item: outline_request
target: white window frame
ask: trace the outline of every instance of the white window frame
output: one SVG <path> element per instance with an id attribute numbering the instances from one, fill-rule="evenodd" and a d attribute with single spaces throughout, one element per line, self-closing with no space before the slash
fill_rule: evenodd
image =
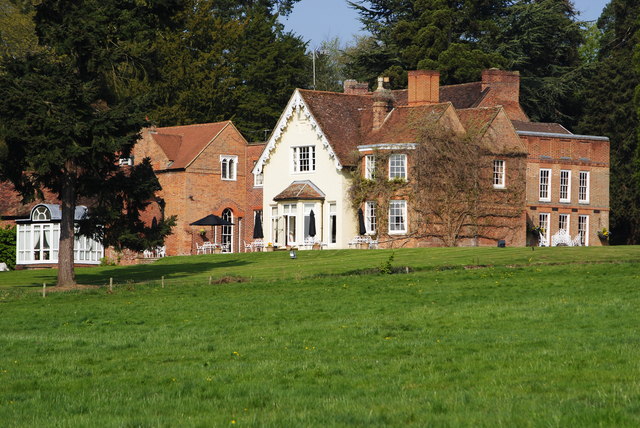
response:
<path id="1" fill-rule="evenodd" d="M 493 161 L 493 187 L 499 189 L 505 188 L 506 164 L 505 160 L 497 159 Z"/>
<path id="2" fill-rule="evenodd" d="M 297 218 L 298 208 L 297 203 L 291 203 L 289 204 L 283 204 L 282 209 L 284 220 L 284 225 L 285 241 L 286 245 L 296 245 L 298 237 L 298 230 L 297 232 L 298 225 Z"/>
<path id="3" fill-rule="evenodd" d="M 225 181 L 237 181 L 237 172 L 238 156 L 234 155 L 220 155 L 221 171 L 221 179 Z"/>
<path id="4" fill-rule="evenodd" d="M 580 237 L 580 241 L 581 245 L 585 246 L 589 246 L 589 215 L 578 215 L 578 234 Z"/>
<path id="5" fill-rule="evenodd" d="M 271 236 L 271 243 L 276 246 L 279 242 L 279 228 L 278 230 L 279 225 L 278 206 L 276 205 L 271 205 L 271 232 L 270 230 Z M 264 226 L 264 220 L 263 222 L 263 228 Z"/>
<path id="6" fill-rule="evenodd" d="M 543 232 L 543 236 L 546 243 L 546 247 L 551 245 L 550 240 L 550 213 L 539 213 L 539 218 L 538 216 L 539 223 L 538 223 Z"/>
<path id="7" fill-rule="evenodd" d="M 329 217 L 328 226 L 329 224 L 327 235 L 329 244 L 337 244 L 338 227 L 337 220 L 337 202 L 330 202 L 329 205 L 328 215 Z M 335 224 L 336 235 L 334 236 L 332 232 Z"/>
<path id="8" fill-rule="evenodd" d="M 16 264 L 21 265 L 46 264 L 58 264 L 59 255 L 60 223 L 44 222 L 39 223 L 17 224 L 16 260 Z M 76 234 L 74 238 L 74 263 L 85 264 L 99 264 L 102 257 L 104 257 L 104 249 L 102 244 L 92 238 L 78 235 L 76 229 Z M 48 247 L 45 249 L 43 239 L 46 234 Z M 40 243 L 40 248 L 36 250 L 35 245 L 38 240 Z"/>
<path id="9" fill-rule="evenodd" d="M 292 173 L 310 173 L 316 171 L 316 166 L 315 145 L 307 145 L 303 146 L 293 146 L 291 152 L 292 157 L 291 162 Z"/>
<path id="10" fill-rule="evenodd" d="M 561 170 L 560 173 L 559 199 L 559 202 L 564 203 L 569 203 L 571 199 L 571 170 Z"/>
<path id="11" fill-rule="evenodd" d="M 264 183 L 264 175 L 261 171 L 260 173 L 255 173 L 254 176 L 254 187 L 263 187 Z"/>
<path id="12" fill-rule="evenodd" d="M 303 235 L 305 242 L 309 239 L 317 239 L 317 232 L 319 229 L 317 222 L 318 222 L 318 217 L 315 215 L 318 211 L 315 203 L 303 203 Z M 311 211 L 314 211 L 314 215 L 316 223 L 316 236 L 312 238 L 309 234 L 310 222 L 310 215 Z"/>
<path id="13" fill-rule="evenodd" d="M 579 174 L 578 200 L 579 203 L 584 204 L 588 204 L 590 201 L 590 171 L 580 171 Z"/>
<path id="14" fill-rule="evenodd" d="M 375 235 L 377 231 L 376 206 L 376 201 L 365 201 L 365 209 L 364 216 L 366 232 L 369 235 Z"/>
<path id="15" fill-rule="evenodd" d="M 570 232 L 570 214 L 559 214 L 558 217 L 558 231 L 562 230 L 566 230 L 567 234 L 571 233 Z M 564 226 L 566 227 L 562 227 L 563 225 L 563 217 L 564 219 Z"/>
<path id="16" fill-rule="evenodd" d="M 551 202 L 551 182 L 552 170 L 548 168 L 541 168 L 539 172 L 539 200 L 545 202 Z"/>
<path id="17" fill-rule="evenodd" d="M 389 160 L 389 180 L 399 179 L 402 180 L 407 180 L 407 155 L 394 153 L 390 155 Z"/>
<path id="18" fill-rule="evenodd" d="M 389 200 L 388 225 L 388 231 L 389 235 L 398 235 L 407 233 L 407 200 Z"/>
<path id="19" fill-rule="evenodd" d="M 375 179 L 376 160 L 375 155 L 366 155 L 365 158 L 365 179 L 371 180 Z"/>

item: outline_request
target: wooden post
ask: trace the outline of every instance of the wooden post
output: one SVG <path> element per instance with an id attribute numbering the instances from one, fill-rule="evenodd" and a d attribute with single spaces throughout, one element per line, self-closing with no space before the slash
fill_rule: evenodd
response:
<path id="1" fill-rule="evenodd" d="M 111 293 L 113 290 L 113 279 L 114 278 L 110 277 L 109 286 L 109 292 Z"/>
<path id="2" fill-rule="evenodd" d="M 212 276 L 209 276 L 209 285 L 213 284 L 212 283 Z"/>
<path id="3" fill-rule="evenodd" d="M 166 277 L 162 276 L 161 280 L 162 284 L 162 288 L 164 288 L 164 278 Z"/>
<path id="4" fill-rule="evenodd" d="M 46 298 L 46 283 L 43 283 L 42 295 L 44 299 L 45 296 Z"/>

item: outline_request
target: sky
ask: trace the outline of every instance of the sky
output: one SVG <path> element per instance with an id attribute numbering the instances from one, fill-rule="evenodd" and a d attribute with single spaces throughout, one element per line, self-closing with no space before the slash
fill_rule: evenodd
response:
<path id="1" fill-rule="evenodd" d="M 339 37 L 343 44 L 350 42 L 355 34 L 362 34 L 363 32 L 356 12 L 348 6 L 347 0 L 300 0 L 294 7 L 293 11 L 289 16 L 282 19 L 286 29 L 300 35 L 305 41 L 309 41 L 309 48 L 317 48 L 325 40 Z M 580 19 L 585 20 L 596 20 L 600 15 L 602 10 L 609 0 L 573 0 L 577 10 L 581 12 Z"/>

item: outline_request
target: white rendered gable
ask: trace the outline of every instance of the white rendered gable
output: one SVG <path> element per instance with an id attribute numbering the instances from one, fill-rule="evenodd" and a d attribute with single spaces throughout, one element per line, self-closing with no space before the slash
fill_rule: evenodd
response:
<path id="1" fill-rule="evenodd" d="M 276 148 L 288 126 L 290 120 L 294 114 L 298 111 L 306 117 L 329 156 L 332 159 L 337 170 L 341 170 L 342 166 L 322 129 L 310 111 L 299 90 L 296 89 L 280 118 L 252 172 L 255 174 L 262 174 L 264 165 L 269 159 L 272 153 Z"/>

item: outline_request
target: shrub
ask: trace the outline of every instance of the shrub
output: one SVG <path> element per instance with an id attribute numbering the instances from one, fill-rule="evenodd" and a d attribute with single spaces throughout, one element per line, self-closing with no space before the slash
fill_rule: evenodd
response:
<path id="1" fill-rule="evenodd" d="M 0 227 L 0 262 L 6 263 L 12 270 L 15 266 L 16 260 L 16 230 L 15 226 L 5 226 L 4 228 Z"/>

